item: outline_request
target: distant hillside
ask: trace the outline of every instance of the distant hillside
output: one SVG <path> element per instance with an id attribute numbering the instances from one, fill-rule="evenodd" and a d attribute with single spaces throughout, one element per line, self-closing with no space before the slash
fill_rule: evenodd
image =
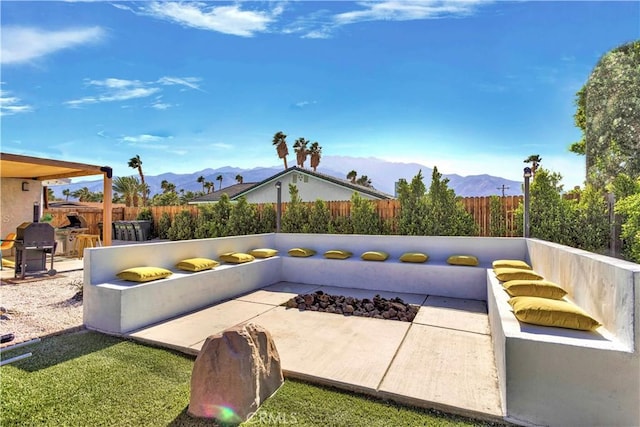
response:
<path id="1" fill-rule="evenodd" d="M 376 158 L 366 158 L 342 156 L 323 156 L 318 171 L 322 173 L 344 179 L 351 170 L 355 170 L 359 176 L 366 175 L 371 179 L 373 186 L 377 189 L 390 194 L 395 194 L 395 183 L 402 178 L 410 181 L 421 169 L 425 184 L 428 189 L 433 169 L 422 164 L 390 162 Z M 236 183 L 235 178 L 238 174 L 242 176 L 245 183 L 260 182 L 274 175 L 282 170 L 282 166 L 264 167 L 246 169 L 227 166 L 215 169 L 210 168 L 188 174 L 177 174 L 169 172 L 154 176 L 145 176 L 145 180 L 149 186 L 152 195 L 161 192 L 161 182 L 165 180 L 174 184 L 178 190 L 182 189 L 186 191 L 202 191 L 202 185 L 197 182 L 198 177 L 204 176 L 206 181 L 213 182 L 217 190 L 221 182 L 216 180 L 217 176 L 222 175 L 222 188 L 226 187 Z M 462 176 L 454 174 L 450 175 L 443 176 L 450 179 L 449 185 L 460 197 L 500 195 L 504 184 L 506 195 L 515 195 L 522 194 L 520 182 L 488 175 Z M 67 188 L 73 191 L 86 186 L 93 192 L 102 192 L 102 180 L 77 182 L 67 185 L 51 187 L 58 198 L 63 198 L 62 191 Z"/>

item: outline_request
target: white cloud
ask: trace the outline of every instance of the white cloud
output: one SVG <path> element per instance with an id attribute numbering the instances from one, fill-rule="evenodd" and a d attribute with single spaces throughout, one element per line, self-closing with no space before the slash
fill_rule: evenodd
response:
<path id="1" fill-rule="evenodd" d="M 85 80 L 86 86 L 98 88 L 101 92 L 97 95 L 93 95 L 67 101 L 64 104 L 73 108 L 77 108 L 83 105 L 105 102 L 116 102 L 149 97 L 162 91 L 162 89 L 155 85 L 180 85 L 196 90 L 200 90 L 197 84 L 201 79 L 194 77 L 163 77 L 154 82 L 145 82 L 137 80 L 130 80 L 114 78 L 109 78 L 102 80 Z M 159 96 L 151 105 L 153 108 L 161 110 L 166 109 L 173 105 L 161 102 Z"/>
<path id="2" fill-rule="evenodd" d="M 304 100 L 306 101 L 301 101 L 294 104 L 296 108 L 301 108 L 301 109 L 310 105 L 317 104 L 317 101 L 308 101 Z"/>
<path id="3" fill-rule="evenodd" d="M 477 6 L 488 3 L 488 1 L 478 0 L 389 0 L 387 1 L 366 1 L 357 3 L 364 8 L 362 9 L 338 14 L 334 16 L 335 22 L 339 24 L 348 24 L 365 21 L 387 20 L 396 21 L 416 20 L 440 18 L 444 16 L 455 15 L 467 15 L 472 13 Z"/>
<path id="4" fill-rule="evenodd" d="M 172 137 L 165 137 L 148 134 L 140 134 L 142 135 L 130 136 L 125 136 L 121 138 L 121 141 L 126 143 L 133 144 L 148 144 L 160 142 L 164 141 Z"/>
<path id="5" fill-rule="evenodd" d="M 249 37 L 257 33 L 266 31 L 268 26 L 282 11 L 282 6 L 278 5 L 270 11 L 260 11 L 242 10 L 239 4 L 234 5 L 214 6 L 204 2 L 152 2 L 141 7 L 136 13 L 142 14 L 176 23 L 188 27 L 209 31 L 214 31 L 226 34 Z"/>
<path id="6" fill-rule="evenodd" d="M 4 116 L 13 115 L 21 113 L 25 113 L 33 111 L 32 106 L 26 104 L 18 97 L 13 96 L 9 91 L 0 90 L 0 116 Z"/>
<path id="7" fill-rule="evenodd" d="M 3 26 L 1 31 L 2 37 L 2 44 L 0 50 L 0 63 L 5 64 L 19 64 L 32 61 L 54 53 L 58 51 L 75 47 L 86 44 L 100 42 L 105 36 L 105 31 L 99 27 L 74 28 L 56 31 L 45 30 L 31 27 Z"/>
<path id="8" fill-rule="evenodd" d="M 201 90 L 197 83 L 201 81 L 201 78 L 191 77 L 186 77 L 182 78 L 178 77 L 172 77 L 166 76 L 159 79 L 158 83 L 165 85 L 182 85 L 195 90 Z"/>

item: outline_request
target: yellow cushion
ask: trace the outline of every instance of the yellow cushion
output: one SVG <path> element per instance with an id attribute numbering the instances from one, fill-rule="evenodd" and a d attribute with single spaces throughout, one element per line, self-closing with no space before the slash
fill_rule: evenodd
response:
<path id="1" fill-rule="evenodd" d="M 346 259 L 354 255 L 350 252 L 345 250 L 329 250 L 324 253 L 324 257 L 330 259 Z"/>
<path id="2" fill-rule="evenodd" d="M 525 270 L 514 268 L 499 268 L 493 270 L 499 280 L 504 282 L 514 280 L 542 280 L 543 277 L 532 270 Z"/>
<path id="3" fill-rule="evenodd" d="M 255 249 L 250 251 L 249 254 L 255 257 L 256 258 L 267 258 L 275 256 L 278 254 L 278 251 L 274 249 L 264 248 L 258 248 L 260 249 Z"/>
<path id="4" fill-rule="evenodd" d="M 14 261 L 9 260 L 2 258 L 2 266 L 4 267 L 11 268 L 15 268 L 15 264 Z"/>
<path id="5" fill-rule="evenodd" d="M 478 266 L 479 262 L 477 257 L 468 255 L 454 255 L 447 258 L 447 263 L 452 265 L 467 266 Z"/>
<path id="6" fill-rule="evenodd" d="M 255 260 L 255 257 L 249 254 L 237 252 L 229 252 L 221 255 L 219 257 L 222 261 L 230 263 L 234 263 L 236 264 L 249 262 Z"/>
<path id="7" fill-rule="evenodd" d="M 532 267 L 528 265 L 525 261 L 519 260 L 510 260 L 505 259 L 501 260 L 497 260 L 493 261 L 492 265 L 494 269 L 501 268 L 515 268 L 528 270 L 532 270 Z"/>
<path id="8" fill-rule="evenodd" d="M 176 266 L 179 269 L 187 271 L 196 272 L 211 269 L 219 265 L 217 261 L 211 259 L 205 258 L 192 258 L 188 259 L 185 259 L 179 262 Z"/>
<path id="9" fill-rule="evenodd" d="M 523 322 L 537 325 L 558 327 L 581 330 L 593 330 L 600 326 L 599 322 L 591 317 L 586 312 L 576 305 L 568 301 L 526 296 L 510 298 L 509 302 L 517 319 Z"/>
<path id="10" fill-rule="evenodd" d="M 417 252 L 407 252 L 402 255 L 399 259 L 403 262 L 416 263 L 423 263 L 427 261 L 429 257 L 426 254 Z"/>
<path id="11" fill-rule="evenodd" d="M 361 256 L 361 259 L 371 261 L 384 261 L 389 258 L 389 254 L 385 252 L 381 251 L 366 251 L 368 252 L 364 252 Z"/>
<path id="12" fill-rule="evenodd" d="M 161 279 L 169 276 L 173 273 L 171 271 L 163 268 L 157 267 L 137 267 L 123 270 L 116 274 L 117 277 L 124 280 L 138 282 L 146 282 Z"/>
<path id="13" fill-rule="evenodd" d="M 530 296 L 554 299 L 559 300 L 563 298 L 567 293 L 564 289 L 557 284 L 546 280 L 511 280 L 503 283 L 503 286 L 508 294 L 513 297 L 520 296 Z"/>
<path id="14" fill-rule="evenodd" d="M 312 249 L 306 248 L 293 248 L 288 251 L 289 255 L 293 257 L 308 257 L 312 256 L 316 254 L 316 251 Z"/>

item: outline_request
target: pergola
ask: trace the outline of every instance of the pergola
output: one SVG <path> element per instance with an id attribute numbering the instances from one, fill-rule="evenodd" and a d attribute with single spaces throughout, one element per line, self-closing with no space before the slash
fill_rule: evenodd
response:
<path id="1" fill-rule="evenodd" d="M 100 166 L 71 162 L 4 153 L 0 153 L 0 178 L 15 178 L 19 179 L 43 181 L 95 175 L 103 175 L 103 193 L 104 197 L 103 204 L 103 242 L 104 246 L 110 246 L 112 242 L 112 168 L 108 166 Z"/>

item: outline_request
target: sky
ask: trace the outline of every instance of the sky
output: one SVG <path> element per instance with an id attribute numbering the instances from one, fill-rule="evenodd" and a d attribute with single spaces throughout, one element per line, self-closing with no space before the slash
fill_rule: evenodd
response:
<path id="1" fill-rule="evenodd" d="M 249 168 L 281 165 L 271 140 L 278 130 L 288 135 L 290 165 L 296 163 L 292 145 L 299 136 L 320 143 L 323 155 L 366 157 L 438 167 L 445 174 L 475 175 L 483 173 L 521 181 L 525 157 L 539 154 L 544 167 L 563 175 L 566 189 L 584 182 L 584 159 L 568 151 L 568 146 L 582 137 L 573 122 L 575 93 L 583 86 L 601 56 L 616 46 L 640 38 L 640 2 L 516 1 L 439 0 L 329 1 L 142 2 L 102 1 L 35 2 L 1 1 L 0 86 L 1 151 L 112 167 L 116 176 L 137 175 L 126 163 L 139 154 L 145 174 L 186 173 L 227 166 Z"/>

